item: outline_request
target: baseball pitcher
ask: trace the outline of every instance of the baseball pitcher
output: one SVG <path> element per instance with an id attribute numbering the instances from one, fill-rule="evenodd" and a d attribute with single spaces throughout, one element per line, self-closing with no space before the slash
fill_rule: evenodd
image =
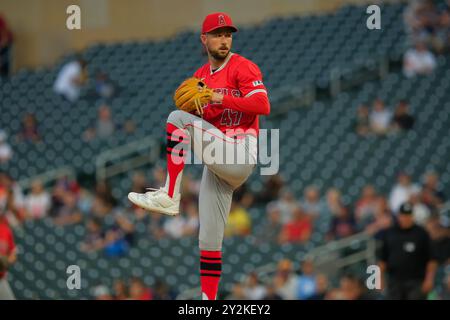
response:
<path id="1" fill-rule="evenodd" d="M 136 205 L 149 211 L 173 216 L 179 214 L 180 194 L 180 187 L 187 151 L 192 150 L 194 154 L 204 165 L 199 198 L 199 214 L 200 224 L 199 237 L 200 259 L 200 276 L 203 299 L 212 300 L 216 299 L 221 274 L 222 256 L 221 252 L 225 225 L 227 221 L 232 200 L 233 191 L 245 182 L 256 165 L 259 127 L 258 116 L 270 114 L 270 105 L 260 69 L 251 61 L 231 51 L 233 33 L 237 31 L 230 17 L 224 13 L 213 13 L 205 17 L 202 27 L 201 41 L 208 55 L 208 62 L 197 70 L 194 75 L 179 86 L 174 95 L 175 104 L 179 110 L 171 112 L 167 120 L 167 175 L 165 187 L 141 194 L 132 192 L 127 197 Z M 213 148 L 216 152 L 205 152 L 207 148 Z M 245 161 L 235 160 L 236 155 Z"/>

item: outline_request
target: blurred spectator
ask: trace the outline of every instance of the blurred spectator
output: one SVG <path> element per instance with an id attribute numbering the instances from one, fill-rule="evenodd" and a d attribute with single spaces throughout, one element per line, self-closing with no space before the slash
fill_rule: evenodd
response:
<path id="1" fill-rule="evenodd" d="M 158 165 L 153 168 L 152 173 L 152 178 L 150 184 L 151 185 L 165 185 L 166 176 L 166 172 L 164 168 Z M 195 192 L 198 194 L 199 186 L 197 187 L 191 183 L 186 182 L 186 176 L 188 180 L 190 177 L 189 173 L 188 173 L 184 175 L 184 178 L 182 183 L 188 187 L 194 187 Z"/>
<path id="2" fill-rule="evenodd" d="M 297 299 L 301 300 L 305 300 L 309 299 L 314 296 L 316 292 L 317 282 L 316 276 L 314 272 L 314 266 L 311 260 L 306 259 L 302 264 L 301 269 L 301 275 L 298 276 L 297 289 L 296 295 Z"/>
<path id="3" fill-rule="evenodd" d="M 328 240 L 340 239 L 351 235 L 355 233 L 356 229 L 356 224 L 353 216 L 350 212 L 348 208 L 343 205 L 341 198 L 340 192 L 336 189 L 331 188 L 328 192 L 327 197 L 329 209 L 332 213 L 332 217 L 330 229 L 327 235 Z"/>
<path id="4" fill-rule="evenodd" d="M 274 175 L 269 176 L 265 182 L 261 192 L 256 196 L 256 201 L 259 203 L 266 204 L 272 201 L 274 201 L 278 199 L 280 192 L 284 185 L 284 182 L 282 177 L 278 174 Z"/>
<path id="5" fill-rule="evenodd" d="M 273 243 L 277 242 L 281 231 L 281 226 L 280 211 L 278 207 L 273 205 L 268 204 L 266 211 L 267 219 L 263 219 L 262 225 L 260 231 L 257 233 L 256 238 L 258 242 L 264 242 Z"/>
<path id="6" fill-rule="evenodd" d="M 102 219 L 109 215 L 112 211 L 113 207 L 110 203 L 107 203 L 104 199 L 97 195 L 96 194 L 92 203 L 91 212 L 91 214 L 95 217 L 97 217 Z"/>
<path id="7" fill-rule="evenodd" d="M 180 215 L 176 215 L 170 219 L 166 219 L 163 226 L 165 235 L 169 236 L 170 238 L 179 239 L 183 237 L 183 233 L 186 222 L 185 218 L 184 217 Z"/>
<path id="8" fill-rule="evenodd" d="M 292 219 L 284 225 L 280 234 L 279 239 L 279 244 L 292 243 L 304 243 L 309 241 L 312 232 L 312 228 L 311 217 L 306 215 L 301 207 L 298 207 L 293 210 L 292 215 Z"/>
<path id="9" fill-rule="evenodd" d="M 66 176 L 62 176 L 57 179 L 53 188 L 51 201 L 52 203 L 50 211 L 50 216 L 55 217 L 61 213 L 59 212 L 66 204 L 66 197 L 68 193 L 75 197 L 74 201 L 77 202 L 80 190 L 80 186 L 78 184 L 76 180 L 72 180 Z"/>
<path id="10" fill-rule="evenodd" d="M 104 244 L 104 251 L 107 256 L 112 257 L 119 257 L 124 256 L 128 252 L 130 245 L 126 236 L 126 235 L 120 227 L 114 225 L 110 230 L 106 231 L 105 235 Z"/>
<path id="11" fill-rule="evenodd" d="M 33 219 L 39 219 L 47 216 L 51 207 L 51 198 L 49 193 L 44 190 L 41 180 L 34 180 L 31 185 L 31 193 L 25 197 L 25 206 L 27 217 Z"/>
<path id="12" fill-rule="evenodd" d="M 349 274 L 350 275 L 344 275 L 340 280 L 340 284 L 339 288 L 329 291 L 331 292 L 327 295 L 327 299 L 334 300 L 369 300 L 372 298 L 367 294 L 367 290 L 364 285 L 361 279 Z"/>
<path id="13" fill-rule="evenodd" d="M 29 142 L 37 142 L 41 141 L 41 138 L 39 134 L 37 121 L 35 115 L 32 113 L 27 113 L 24 117 L 22 121 L 22 126 L 21 131 L 17 137 L 20 143 L 22 141 Z"/>
<path id="14" fill-rule="evenodd" d="M 78 196 L 78 206 L 83 214 L 85 216 L 91 213 L 94 196 L 91 192 L 84 188 L 80 188 Z"/>
<path id="15" fill-rule="evenodd" d="M 315 284 L 316 282 L 315 290 L 314 294 L 309 297 L 308 300 L 325 300 L 328 294 L 328 290 L 329 285 L 327 276 L 323 274 L 318 274 L 315 278 Z"/>
<path id="16" fill-rule="evenodd" d="M 74 102 L 79 99 L 81 87 L 86 83 L 87 79 L 87 65 L 86 61 L 79 57 L 74 60 L 66 63 L 59 72 L 53 87 L 55 92 L 71 102 Z"/>
<path id="17" fill-rule="evenodd" d="M 24 198 L 22 190 L 19 184 L 14 181 L 7 173 L 0 172 L 0 210 L 3 210 L 8 221 L 11 227 L 15 228 L 20 226 L 20 225 L 25 218 Z"/>
<path id="18" fill-rule="evenodd" d="M 435 257 L 439 264 L 450 263 L 450 229 L 443 225 L 439 216 L 434 214 L 426 223 L 425 227 L 431 239 L 433 251 Z"/>
<path id="19" fill-rule="evenodd" d="M 405 11 L 405 21 L 410 38 L 411 41 L 422 41 L 434 47 L 436 51 L 441 51 L 443 47 L 443 43 L 439 37 L 440 20 L 440 16 L 438 11 L 432 0 L 422 0 L 418 1 L 415 1 L 410 4 Z"/>
<path id="20" fill-rule="evenodd" d="M 0 164 L 6 163 L 11 159 L 13 154 L 11 146 L 8 144 L 7 139 L 7 135 L 5 131 L 1 130 L 0 131 Z"/>
<path id="21" fill-rule="evenodd" d="M 413 37 L 422 30 L 423 26 L 422 20 L 420 15 L 423 5 L 422 0 L 418 0 L 414 1 L 411 1 L 404 11 L 404 20 L 407 31 L 410 35 L 412 37 Z"/>
<path id="22" fill-rule="evenodd" d="M 6 270 L 16 262 L 17 258 L 17 253 L 16 246 L 14 240 L 13 232 L 10 227 L 5 215 L 5 211 L 0 208 L 0 258 L 5 260 L 7 265 Z M 14 300 L 15 298 L 14 294 L 11 289 L 7 280 L 7 271 L 2 271 L 0 274 L 0 300 Z"/>
<path id="23" fill-rule="evenodd" d="M 2 15 L 0 15 L 0 77 L 9 77 L 11 70 L 11 63 L 13 39 L 13 35 L 6 21 Z"/>
<path id="24" fill-rule="evenodd" d="M 418 75 L 427 75 L 431 74 L 436 67 L 437 63 L 435 57 L 431 51 L 429 51 L 424 43 L 419 41 L 415 44 L 415 48 L 407 50 L 404 56 L 403 63 L 403 72 L 405 76 L 409 78 Z"/>
<path id="25" fill-rule="evenodd" d="M 371 235 L 372 235 L 377 239 L 379 239 L 384 231 L 386 230 L 392 225 L 393 221 L 392 215 L 389 208 L 386 198 L 382 196 L 379 196 L 376 201 L 375 214 L 374 212 L 373 221 L 365 226 L 365 231 Z"/>
<path id="26" fill-rule="evenodd" d="M 232 202 L 229 215 L 227 223 L 225 227 L 225 237 L 238 236 L 244 236 L 250 234 L 251 230 L 251 219 L 248 213 L 244 208 L 234 201 Z"/>
<path id="27" fill-rule="evenodd" d="M 181 185 L 181 192 L 183 196 L 182 205 L 186 205 L 192 202 L 198 202 L 198 198 L 200 187 L 200 180 L 194 178 L 191 173 L 187 173 L 183 178 Z M 162 185 L 165 185 L 166 172 L 160 169 L 163 168 L 157 167 L 154 172 L 154 181 L 162 181 Z"/>
<path id="28" fill-rule="evenodd" d="M 103 285 L 99 285 L 95 287 L 94 287 L 92 291 L 92 295 L 93 295 L 95 300 L 113 300 L 113 298 L 107 286 Z"/>
<path id="29" fill-rule="evenodd" d="M 136 129 L 136 125 L 133 120 L 127 120 L 123 123 L 122 128 L 123 131 L 126 135 L 130 135 L 135 133 Z"/>
<path id="30" fill-rule="evenodd" d="M 6 197 L 4 207 L 0 209 L 3 209 L 5 216 L 12 228 L 18 228 L 25 219 L 25 212 L 24 207 L 17 202 L 14 194 L 14 190 L 9 187 L 6 191 Z"/>
<path id="31" fill-rule="evenodd" d="M 146 186 L 148 185 L 146 177 L 144 173 L 145 172 L 139 171 L 137 172 L 135 172 L 132 177 L 132 182 L 131 191 L 134 192 L 142 193 L 146 192 Z"/>
<path id="32" fill-rule="evenodd" d="M 183 233 L 184 236 L 193 236 L 197 235 L 199 227 L 199 220 L 197 204 L 193 202 L 188 205 L 185 211 L 187 215 L 186 222 L 184 226 Z"/>
<path id="33" fill-rule="evenodd" d="M 358 135 L 363 136 L 367 136 L 370 132 L 369 110 L 369 108 L 365 105 L 363 104 L 358 107 L 357 112 L 356 118 L 354 124 L 354 130 Z"/>
<path id="34" fill-rule="evenodd" d="M 111 114 L 110 108 L 106 105 L 102 105 L 99 109 L 98 114 L 98 118 L 96 130 L 96 134 L 100 139 L 106 138 L 110 136 L 114 133 L 115 127 L 115 125 L 112 119 Z"/>
<path id="35" fill-rule="evenodd" d="M 248 209 L 251 207 L 255 200 L 255 198 L 252 192 L 248 190 L 247 185 L 245 182 L 244 184 L 239 187 L 234 191 L 233 196 L 234 198 L 243 208 Z"/>
<path id="36" fill-rule="evenodd" d="M 412 129 L 413 126 L 415 121 L 414 117 L 409 113 L 409 106 L 407 102 L 403 100 L 398 103 L 398 104 L 394 114 L 393 122 L 393 126 L 395 130 L 404 130 L 404 131 Z"/>
<path id="37" fill-rule="evenodd" d="M 122 280 L 116 280 L 114 283 L 113 288 L 114 286 L 114 300 L 125 300 L 129 299 L 128 289 L 126 283 Z"/>
<path id="38" fill-rule="evenodd" d="M 326 215 L 326 205 L 322 202 L 320 198 L 320 194 L 318 188 L 314 186 L 308 186 L 304 192 L 304 197 L 302 203 L 302 207 L 306 214 L 311 216 L 315 219 L 322 216 Z"/>
<path id="39" fill-rule="evenodd" d="M 136 277 L 135 277 L 131 279 L 130 284 L 129 290 L 130 294 L 130 299 L 135 300 L 153 300 L 153 292 L 149 289 L 151 288 L 147 288 L 142 280 Z"/>
<path id="40" fill-rule="evenodd" d="M 438 293 L 438 298 L 441 300 L 450 300 L 450 273 L 448 273 L 444 279 L 442 288 Z"/>
<path id="41" fill-rule="evenodd" d="M 107 99 L 112 97 L 115 93 L 115 89 L 113 84 L 106 73 L 102 72 L 98 72 L 96 75 L 95 82 L 95 91 L 97 95 L 101 98 Z"/>
<path id="42" fill-rule="evenodd" d="M 370 123 L 371 131 L 378 135 L 383 135 L 388 132 L 391 121 L 392 116 L 390 111 L 385 108 L 384 102 L 380 99 L 376 99 L 373 105 L 373 109 L 370 115 L 369 119 Z"/>
<path id="43" fill-rule="evenodd" d="M 388 229 L 383 235 L 380 242 L 379 259 L 379 264 L 382 275 L 382 286 L 384 286 L 384 278 L 385 272 L 388 276 L 387 289 L 387 298 L 397 300 L 411 299 L 415 300 L 424 299 L 434 286 L 434 279 L 437 266 L 429 235 L 422 227 L 418 226 L 414 223 L 413 212 L 413 208 L 411 204 L 407 202 L 401 205 L 397 219 L 397 224 Z"/>
<path id="44" fill-rule="evenodd" d="M 109 185 L 106 181 L 101 181 L 96 184 L 95 191 L 95 195 L 101 199 L 108 205 L 112 207 L 117 206 L 118 202 L 115 198 L 112 193 L 111 187 Z"/>
<path id="45" fill-rule="evenodd" d="M 441 11 L 439 24 L 439 28 L 437 32 L 437 36 L 438 42 L 441 46 L 438 51 L 438 52 L 446 50 L 448 50 L 450 46 L 450 8 L 449 1 L 447 0 L 447 3 L 444 9 L 444 10 Z"/>
<path id="46" fill-rule="evenodd" d="M 333 239 L 337 240 L 353 235 L 356 231 L 356 224 L 354 220 L 353 216 L 348 209 L 343 207 L 338 213 L 337 215 L 332 218 L 331 227 L 328 236 L 327 234 L 329 240 Z"/>
<path id="47" fill-rule="evenodd" d="M 282 300 L 282 296 L 278 295 L 274 286 L 271 282 L 270 284 L 266 285 L 266 287 L 265 289 L 266 293 L 262 300 Z"/>
<path id="48" fill-rule="evenodd" d="M 328 217 L 329 216 L 333 216 L 338 215 L 338 214 L 343 208 L 344 207 L 341 200 L 341 194 L 339 190 L 335 188 L 329 188 L 326 194 L 326 202 L 327 207 L 326 208 Z"/>
<path id="49" fill-rule="evenodd" d="M 231 292 L 225 299 L 228 300 L 248 300 L 248 298 L 245 293 L 245 291 L 243 285 L 239 283 L 234 283 L 236 284 L 233 284 Z"/>
<path id="50" fill-rule="evenodd" d="M 112 118 L 111 112 L 109 106 L 105 105 L 101 105 L 98 110 L 98 115 L 95 128 L 90 128 L 85 131 L 84 136 L 84 140 L 89 141 L 95 139 L 93 138 L 105 139 L 109 137 L 115 132 L 116 126 Z"/>
<path id="51" fill-rule="evenodd" d="M 63 175 L 64 176 L 59 177 L 55 183 L 55 188 L 62 188 L 62 190 L 66 192 L 70 192 L 77 196 L 80 190 L 80 187 L 76 179 L 71 178 L 67 176 Z"/>
<path id="52" fill-rule="evenodd" d="M 96 251 L 104 248 L 104 232 L 102 231 L 102 227 L 101 220 L 97 218 L 89 218 L 86 223 L 86 234 L 85 238 L 83 242 L 80 246 L 80 250 L 84 252 Z"/>
<path id="53" fill-rule="evenodd" d="M 248 277 L 243 289 L 245 293 L 245 296 L 250 300 L 261 300 L 266 294 L 266 290 L 264 286 L 260 284 L 258 276 L 255 272 L 252 272 Z"/>
<path id="54" fill-rule="evenodd" d="M 187 217 L 183 215 L 178 215 L 170 219 L 165 220 L 163 226 L 165 234 L 173 238 L 177 239 L 181 238 L 185 236 L 193 236 L 197 234 L 199 223 L 197 206 L 193 203 L 188 204 L 186 209 Z"/>
<path id="55" fill-rule="evenodd" d="M 165 217 L 161 216 L 163 215 L 152 214 L 151 216 L 150 214 L 150 221 L 149 230 L 151 235 L 155 240 L 159 240 L 165 237 L 166 235 L 164 229 Z"/>
<path id="56" fill-rule="evenodd" d="M 407 173 L 401 172 L 398 176 L 398 182 L 393 188 L 390 193 L 389 201 L 389 205 L 392 212 L 397 212 L 401 204 L 409 200 L 411 194 L 420 190 L 419 186 L 411 182 L 411 178 Z"/>
<path id="57" fill-rule="evenodd" d="M 271 202 L 266 206 L 275 206 L 279 209 L 280 213 L 281 223 L 284 224 L 288 223 L 292 218 L 292 213 L 299 205 L 298 201 L 294 198 L 294 196 L 292 192 L 286 188 L 280 192 L 280 198 L 277 200 Z"/>
<path id="58" fill-rule="evenodd" d="M 79 208 L 78 208 L 76 195 L 69 192 L 65 192 L 62 199 L 62 204 L 54 213 L 54 223 L 61 226 L 75 224 L 81 222 L 82 218 L 82 214 Z"/>
<path id="59" fill-rule="evenodd" d="M 429 207 L 433 212 L 435 212 L 440 209 L 443 205 L 445 201 L 445 196 L 439 183 L 439 177 L 437 173 L 433 172 L 426 173 L 424 178 L 424 182 L 422 186 L 422 199 L 423 203 Z"/>
<path id="60" fill-rule="evenodd" d="M 154 287 L 154 293 L 153 300 L 175 300 L 176 298 L 176 292 L 175 292 L 164 282 L 160 280 L 156 280 Z"/>
<path id="61" fill-rule="evenodd" d="M 410 196 L 409 201 L 413 207 L 413 215 L 415 223 L 419 225 L 424 227 L 431 214 L 431 213 L 428 207 L 422 203 L 421 198 L 422 193 L 421 195 L 420 189 L 417 189 L 412 192 Z"/>
<path id="62" fill-rule="evenodd" d="M 284 259 L 279 261 L 275 275 L 273 284 L 277 294 L 284 300 L 294 300 L 296 295 L 297 277 L 294 273 L 292 263 L 289 259 Z"/>
<path id="63" fill-rule="evenodd" d="M 359 229 L 364 229 L 366 225 L 373 221 L 377 205 L 377 201 L 378 199 L 377 194 L 375 188 L 371 185 L 366 185 L 363 189 L 361 197 L 355 204 L 355 219 Z"/>
<path id="64" fill-rule="evenodd" d="M 115 219 L 114 227 L 120 231 L 122 235 L 125 240 L 130 246 L 134 245 L 135 239 L 135 222 L 134 216 L 131 212 L 121 208 L 116 208 L 113 212 Z"/>

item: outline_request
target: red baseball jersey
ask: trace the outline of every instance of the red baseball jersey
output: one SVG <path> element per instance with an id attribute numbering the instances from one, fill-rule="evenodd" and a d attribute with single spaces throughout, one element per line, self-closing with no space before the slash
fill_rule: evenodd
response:
<path id="1" fill-rule="evenodd" d="M 9 256 L 15 248 L 14 237 L 13 239 L 13 234 L 7 222 L 1 222 L 0 220 L 0 255 L 5 256 Z M 6 272 L 0 272 L 0 279 L 4 277 L 6 274 Z"/>
<path id="2" fill-rule="evenodd" d="M 253 134 L 257 136 L 259 131 L 259 121 L 258 116 L 261 114 L 268 114 L 269 106 L 267 95 L 267 91 L 263 83 L 262 73 L 256 64 L 249 60 L 235 53 L 230 53 L 222 66 L 214 71 L 212 69 L 210 63 L 205 64 L 194 73 L 194 76 L 203 79 L 207 86 L 224 95 L 224 98 L 221 104 L 215 103 L 210 103 L 204 107 L 204 112 L 203 119 L 209 122 L 229 136 L 233 135 L 237 132 L 241 133 L 243 132 Z M 238 99 L 241 98 L 247 98 L 259 95 L 264 95 L 263 100 L 253 99 Z"/>

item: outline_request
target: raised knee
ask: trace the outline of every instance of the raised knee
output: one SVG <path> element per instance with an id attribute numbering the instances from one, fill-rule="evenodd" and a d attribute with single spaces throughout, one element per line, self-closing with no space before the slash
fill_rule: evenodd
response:
<path id="1" fill-rule="evenodd" d="M 182 118 L 187 112 L 180 110 L 173 110 L 169 115 L 166 121 L 175 124 L 180 124 Z"/>

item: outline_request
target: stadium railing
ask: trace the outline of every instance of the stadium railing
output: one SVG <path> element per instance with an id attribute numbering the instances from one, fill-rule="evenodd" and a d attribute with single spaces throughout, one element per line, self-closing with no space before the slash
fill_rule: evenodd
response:
<path id="1" fill-rule="evenodd" d="M 305 260 L 309 260 L 313 261 L 315 268 L 318 272 L 324 273 L 328 276 L 337 274 L 344 268 L 364 262 L 368 266 L 376 264 L 376 250 L 377 246 L 376 241 L 373 237 L 365 232 L 361 232 L 352 236 L 342 239 L 329 242 L 321 246 L 316 247 L 305 255 Z M 277 269 L 277 264 L 273 262 L 257 268 L 254 271 L 263 282 L 269 282 Z M 191 300 L 200 296 L 200 287 L 196 287 L 187 290 L 179 294 L 176 298 L 178 300 Z M 247 275 L 244 275 L 240 282 L 245 284 Z"/>
<path id="2" fill-rule="evenodd" d="M 97 181 L 101 181 L 111 177 L 125 172 L 157 161 L 160 153 L 160 146 L 157 140 L 152 136 L 148 136 L 141 139 L 121 146 L 116 148 L 110 149 L 99 154 L 96 159 L 96 177 Z"/>

